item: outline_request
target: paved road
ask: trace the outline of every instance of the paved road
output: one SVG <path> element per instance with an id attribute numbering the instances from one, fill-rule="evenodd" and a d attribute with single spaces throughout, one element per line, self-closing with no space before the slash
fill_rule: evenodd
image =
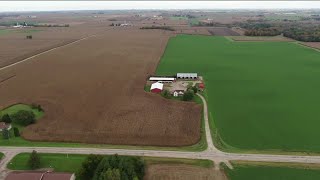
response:
<path id="1" fill-rule="evenodd" d="M 207 102 L 205 101 L 204 97 L 198 94 L 204 103 L 204 112 L 205 126 L 206 136 L 208 147 L 206 151 L 200 152 L 192 152 L 170 151 L 146 150 L 138 150 L 116 149 L 88 148 L 75 148 L 53 147 L 0 147 L 0 152 L 3 152 L 5 155 L 4 159 L 1 160 L 0 165 L 0 179 L 4 179 L 8 172 L 6 167 L 10 160 L 17 154 L 24 152 L 31 152 L 33 149 L 41 153 L 52 153 L 75 154 L 114 154 L 125 155 L 144 156 L 163 157 L 178 158 L 201 159 L 208 159 L 213 161 L 217 164 L 220 162 L 227 162 L 234 160 L 254 161 L 275 162 L 283 162 L 306 163 L 320 163 L 320 156 L 305 156 L 283 155 L 252 154 L 247 154 L 229 153 L 223 152 L 219 150 L 214 146 L 210 132 L 208 116 Z M 0 69 L 1 70 L 8 68 L 33 58 L 40 55 L 54 50 L 68 45 L 73 44 L 86 39 L 93 36 L 89 36 L 78 40 L 72 43 L 52 49 L 26 59 L 17 63 L 1 68 Z"/>

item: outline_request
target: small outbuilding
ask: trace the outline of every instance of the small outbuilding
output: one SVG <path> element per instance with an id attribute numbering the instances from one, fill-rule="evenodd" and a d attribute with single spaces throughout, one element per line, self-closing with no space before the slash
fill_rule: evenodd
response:
<path id="1" fill-rule="evenodd" d="M 198 77 L 197 73 L 177 73 L 176 77 L 179 79 L 197 79 Z"/>
<path id="2" fill-rule="evenodd" d="M 155 82 L 157 83 L 153 83 L 151 86 L 150 91 L 154 93 L 161 93 L 163 89 L 163 84 L 159 82 Z"/>
<path id="3" fill-rule="evenodd" d="M 173 96 L 176 97 L 184 95 L 184 90 L 176 90 L 173 92 Z"/>

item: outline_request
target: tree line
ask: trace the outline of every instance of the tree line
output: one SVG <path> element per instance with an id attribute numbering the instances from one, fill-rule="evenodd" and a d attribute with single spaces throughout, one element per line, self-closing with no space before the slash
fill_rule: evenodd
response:
<path id="1" fill-rule="evenodd" d="M 145 165 L 143 160 L 141 157 L 125 156 L 120 156 L 116 155 L 108 156 L 96 155 L 90 154 L 82 164 L 80 169 L 76 175 L 77 179 L 82 180 L 142 180 L 144 176 L 145 171 Z"/>
<path id="2" fill-rule="evenodd" d="M 139 28 L 142 29 L 159 29 L 171 31 L 175 31 L 175 29 L 169 26 L 157 26 L 151 25 L 153 26 L 146 26 Z"/>

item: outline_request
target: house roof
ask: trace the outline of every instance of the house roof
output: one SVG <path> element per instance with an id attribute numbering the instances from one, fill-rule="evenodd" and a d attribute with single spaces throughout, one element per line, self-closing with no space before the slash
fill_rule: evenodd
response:
<path id="1" fill-rule="evenodd" d="M 181 92 L 184 92 L 184 90 L 174 90 L 174 92 L 179 92 L 177 93 Z"/>
<path id="2" fill-rule="evenodd" d="M 9 128 L 10 125 L 9 125 L 4 122 L 0 122 L 0 129 Z"/>
<path id="3" fill-rule="evenodd" d="M 153 83 L 151 86 L 151 90 L 155 89 L 159 89 L 162 90 L 163 88 L 163 84 L 162 83 L 156 82 L 157 83 Z"/>
<path id="4" fill-rule="evenodd" d="M 73 175 L 74 174 L 69 173 L 65 173 L 51 172 L 47 173 L 44 171 L 19 171 L 15 172 L 11 172 L 6 178 L 6 180 L 40 180 L 42 175 L 43 175 L 42 180 L 70 180 Z"/>

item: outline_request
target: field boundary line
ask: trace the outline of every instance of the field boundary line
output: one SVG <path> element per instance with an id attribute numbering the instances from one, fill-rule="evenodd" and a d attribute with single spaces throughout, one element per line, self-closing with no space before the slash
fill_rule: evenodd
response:
<path id="1" fill-rule="evenodd" d="M 0 68 L 0 71 L 11 67 L 24 62 L 32 59 L 39 56 L 44 54 L 55 50 L 61 48 L 74 44 L 75 44 L 83 40 L 85 40 L 89 38 L 94 37 L 97 35 L 95 34 L 93 35 L 87 36 L 77 40 L 71 42 L 63 45 L 52 48 L 39 53 L 31 56 L 22 60 L 6 66 Z"/>
<path id="2" fill-rule="evenodd" d="M 306 48 L 312 49 L 318 52 L 320 52 L 320 49 L 315 48 L 307 45 L 305 44 L 302 43 L 304 42 L 297 41 L 295 42 L 293 42 L 293 43 Z"/>

